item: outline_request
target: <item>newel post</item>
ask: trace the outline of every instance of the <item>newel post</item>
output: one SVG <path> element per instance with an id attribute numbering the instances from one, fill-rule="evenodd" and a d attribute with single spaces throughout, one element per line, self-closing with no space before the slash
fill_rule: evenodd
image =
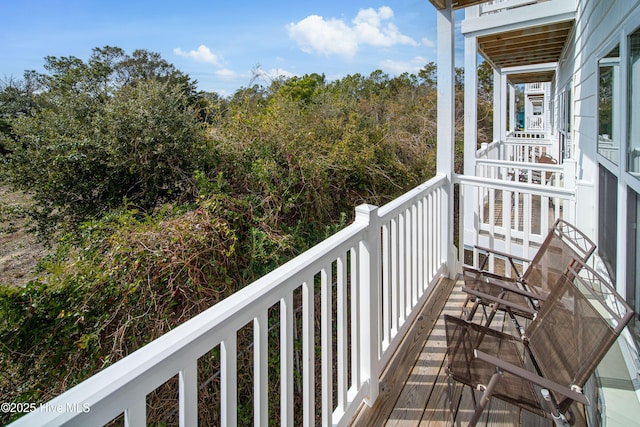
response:
<path id="1" fill-rule="evenodd" d="M 378 207 L 372 205 L 364 204 L 356 207 L 356 223 L 367 224 L 364 240 L 359 243 L 358 254 L 359 281 L 360 299 L 359 304 L 360 312 L 359 325 L 360 329 L 361 377 L 366 382 L 368 378 L 369 389 L 364 402 L 371 407 L 378 397 L 379 389 L 379 369 L 378 365 L 379 327 L 380 322 L 379 318 L 380 308 L 379 296 L 380 292 L 380 228 L 378 214 Z"/>

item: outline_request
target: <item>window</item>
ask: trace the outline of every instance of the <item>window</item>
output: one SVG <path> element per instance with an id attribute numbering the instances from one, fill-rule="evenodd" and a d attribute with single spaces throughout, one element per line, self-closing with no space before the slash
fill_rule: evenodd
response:
<path id="1" fill-rule="evenodd" d="M 598 153 L 617 165 L 619 161 L 619 150 L 620 144 L 617 125 L 618 116 L 619 86 L 619 47 L 617 46 L 599 61 L 598 122 Z"/>
<path id="2" fill-rule="evenodd" d="M 640 99 L 638 98 L 640 95 L 640 29 L 629 36 L 629 46 L 628 71 L 629 75 L 628 82 L 629 86 L 628 107 L 628 133 L 627 156 L 627 170 L 636 177 L 640 177 Z"/>
<path id="3" fill-rule="evenodd" d="M 572 88 L 572 81 L 570 80 L 563 91 L 560 93 L 559 100 L 558 134 L 559 136 L 560 152 L 560 156 L 562 160 L 569 158 L 571 158 L 571 130 L 572 98 L 571 94 Z"/>
<path id="4" fill-rule="evenodd" d="M 617 178 L 603 166 L 599 165 L 599 187 L 598 210 L 598 244 L 600 256 L 601 256 L 612 280 L 615 284 L 616 276 L 617 246 L 617 206 L 618 202 L 617 191 Z"/>

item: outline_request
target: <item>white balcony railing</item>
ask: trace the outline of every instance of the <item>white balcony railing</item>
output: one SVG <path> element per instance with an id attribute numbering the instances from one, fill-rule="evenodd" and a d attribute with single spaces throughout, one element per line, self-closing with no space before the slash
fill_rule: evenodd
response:
<path id="1" fill-rule="evenodd" d="M 253 379 L 253 416 L 255 425 L 269 424 L 268 377 L 268 324 L 279 324 L 279 368 L 276 373 L 280 390 L 279 421 L 282 425 L 346 425 L 362 402 L 372 404 L 377 398 L 381 373 L 436 282 L 446 269 L 447 243 L 445 237 L 448 221 L 443 213 L 450 189 L 444 176 L 438 176 L 381 208 L 365 205 L 357 207 L 355 222 L 333 236 L 197 316 L 18 420 L 14 425 L 103 425 L 123 415 L 126 426 L 145 426 L 148 421 L 146 396 L 172 378 L 178 376 L 178 418 L 181 426 L 198 424 L 199 359 L 217 349 L 220 362 L 220 401 L 211 403 L 219 406 L 221 425 L 237 425 L 238 398 L 238 331 L 246 325 L 252 325 Z M 302 383 L 301 402 L 294 406 L 294 377 Z M 302 354 L 301 367 L 294 363 L 294 345 Z M 87 412 L 66 410 L 70 408 L 87 408 Z M 318 402 L 321 407 L 321 416 L 315 416 Z M 318 349 L 315 336 L 320 335 Z M 315 368 L 318 356 L 320 368 Z"/>
<path id="2" fill-rule="evenodd" d="M 543 131 L 544 129 L 544 117 L 539 115 L 535 115 L 531 116 L 526 117 L 526 128 L 524 128 L 528 131 Z"/>
<path id="3" fill-rule="evenodd" d="M 564 166 L 567 179 L 559 179 L 564 185 L 548 185 L 514 181 L 497 178 L 489 178 L 474 176 L 457 176 L 453 182 L 460 185 L 460 220 L 463 225 L 460 229 L 460 258 L 464 264 L 475 267 L 479 267 L 479 254 L 475 246 L 478 245 L 532 259 L 556 218 L 563 218 L 575 224 L 575 204 L 576 192 L 574 172 L 566 172 L 576 165 L 572 162 L 567 162 Z M 496 271 L 495 259 L 491 256 L 488 266 L 489 271 Z M 500 273 L 511 274 L 510 265 L 505 262 Z M 473 212 L 464 212 L 470 205 Z M 561 174 L 557 170 L 553 174 Z M 468 199 L 471 203 L 464 203 Z"/>
<path id="4" fill-rule="evenodd" d="M 515 132 L 504 141 L 483 144 L 476 154 L 475 167 L 475 176 L 457 176 L 456 181 L 460 186 L 461 226 L 460 246 L 467 251 L 464 264 L 478 266 L 478 252 L 472 248 L 479 245 L 529 258 L 534 254 L 556 218 L 563 218 L 575 223 L 576 165 L 573 160 L 566 160 L 560 164 L 552 164 L 557 158 L 557 145 L 551 142 L 544 133 Z M 490 259 L 490 268 L 494 269 L 494 260 Z"/>
<path id="5" fill-rule="evenodd" d="M 546 138 L 546 134 L 542 132 L 513 132 L 505 141 L 495 141 L 489 144 L 481 144 L 481 148 L 476 153 L 476 158 L 486 160 L 501 160 L 511 162 L 535 163 L 536 159 L 543 155 L 548 155 L 557 160 L 558 158 L 558 149 L 557 144 Z"/>
<path id="6" fill-rule="evenodd" d="M 531 83 L 527 83 L 525 86 L 525 93 L 529 94 L 532 93 L 540 93 L 544 91 L 544 83 L 538 82 L 535 82 Z"/>
<path id="7" fill-rule="evenodd" d="M 487 2 L 480 4 L 480 13 L 481 15 L 501 12 L 503 10 L 516 8 L 533 4 L 538 3 L 539 0 L 495 0 Z"/>
<path id="8" fill-rule="evenodd" d="M 508 140 L 531 140 L 548 139 L 547 133 L 543 131 L 515 131 L 508 134 L 507 137 Z"/>

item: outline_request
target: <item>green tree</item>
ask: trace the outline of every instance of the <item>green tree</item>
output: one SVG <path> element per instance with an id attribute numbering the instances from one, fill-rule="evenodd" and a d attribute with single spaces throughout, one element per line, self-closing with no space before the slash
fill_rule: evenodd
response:
<path id="1" fill-rule="evenodd" d="M 36 204 L 32 213 L 42 231 L 61 222 L 75 223 L 121 205 L 124 198 L 146 209 L 154 207 L 158 203 L 188 197 L 195 193 L 191 180 L 194 171 L 201 166 L 205 158 L 202 148 L 203 139 L 189 78 L 155 55 L 136 50 L 131 58 L 118 48 L 107 47 L 95 50 L 87 63 L 73 57 L 47 57 L 45 67 L 49 72 L 37 76 L 43 90 L 38 96 L 38 110 L 11 119 L 11 130 L 14 140 L 9 142 L 5 181 L 14 188 L 32 194 Z"/>

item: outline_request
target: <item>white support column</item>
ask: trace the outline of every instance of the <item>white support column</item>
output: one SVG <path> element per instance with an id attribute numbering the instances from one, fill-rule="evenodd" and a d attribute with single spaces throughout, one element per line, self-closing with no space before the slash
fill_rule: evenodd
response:
<path id="1" fill-rule="evenodd" d="M 501 120 L 502 116 L 501 113 L 500 104 L 502 97 L 501 92 L 502 88 L 501 83 L 501 75 L 500 71 L 494 69 L 493 76 L 493 141 L 498 141 L 502 138 L 500 138 L 502 126 Z"/>
<path id="2" fill-rule="evenodd" d="M 478 82 L 477 75 L 477 38 L 474 36 L 469 36 L 464 39 L 465 44 L 464 49 L 465 54 L 464 97 L 464 109 L 465 113 L 464 124 L 464 175 L 476 176 L 477 129 L 477 86 Z M 473 191 L 467 191 L 465 195 L 462 208 L 464 229 L 463 240 L 459 243 L 469 246 L 477 245 L 478 225 L 476 218 L 478 217 L 475 213 L 475 199 Z M 480 141 L 485 143 L 490 141 Z"/>
<path id="3" fill-rule="evenodd" d="M 508 107 L 507 98 L 508 91 L 507 84 L 507 74 L 501 74 L 500 80 L 500 84 L 501 88 L 500 91 L 501 95 L 500 102 L 500 111 L 501 117 L 500 124 L 501 122 L 500 131 L 500 140 L 504 140 L 506 138 L 507 122 L 507 105 Z"/>
<path id="4" fill-rule="evenodd" d="M 515 85 L 511 84 L 509 86 L 509 132 L 514 132 L 516 128 L 516 122 L 517 116 L 516 112 Z"/>
<path id="5" fill-rule="evenodd" d="M 437 105 L 438 110 L 437 121 L 437 172 L 446 175 L 449 184 L 446 188 L 446 202 L 442 204 L 441 218 L 445 224 L 444 237 L 442 241 L 441 253 L 446 255 L 447 268 L 450 279 L 457 275 L 457 257 L 453 242 L 453 190 L 452 179 L 454 159 L 455 105 L 454 101 L 455 91 L 455 62 L 454 39 L 454 15 L 450 0 L 446 0 L 446 8 L 437 11 L 437 90 L 438 94 Z"/>

